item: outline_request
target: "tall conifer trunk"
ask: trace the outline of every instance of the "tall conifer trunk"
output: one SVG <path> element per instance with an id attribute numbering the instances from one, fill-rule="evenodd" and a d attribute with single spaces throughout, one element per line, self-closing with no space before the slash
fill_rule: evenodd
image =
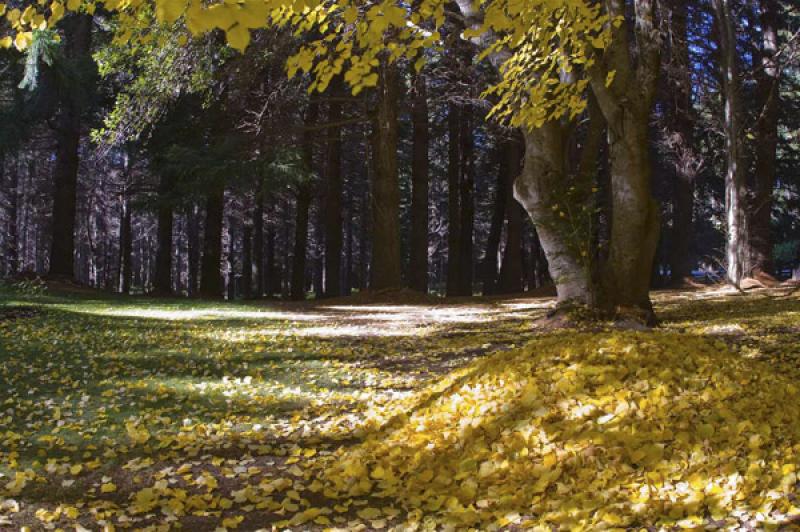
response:
<path id="1" fill-rule="evenodd" d="M 727 229 L 726 238 L 725 262 L 728 281 L 738 287 L 743 279 L 751 274 L 750 251 L 751 246 L 747 210 L 747 165 L 743 142 L 742 110 L 743 106 L 740 79 L 739 59 L 736 44 L 736 30 L 734 17 L 730 0 L 713 0 L 712 4 L 719 37 L 720 77 L 724 107 L 723 126 L 726 142 L 725 204 Z"/>
<path id="2" fill-rule="evenodd" d="M 158 225 L 157 234 L 156 268 L 154 279 L 154 287 L 156 294 L 167 295 L 172 293 L 172 270 L 173 236 L 173 209 L 170 196 L 172 185 L 171 178 L 162 175 L 159 190 L 157 221 Z"/>
<path id="3" fill-rule="evenodd" d="M 398 98 L 399 78 L 396 66 L 383 59 L 379 68 L 378 101 L 372 139 L 374 168 L 372 175 L 372 193 L 371 210 L 373 251 L 371 261 L 371 279 L 370 288 L 378 291 L 402 287 L 400 236 L 400 194 L 397 155 L 398 145 Z"/>
<path id="4" fill-rule="evenodd" d="M 290 295 L 293 300 L 305 300 L 306 288 L 306 270 L 310 209 L 313 198 L 314 152 L 314 137 L 310 129 L 318 120 L 318 105 L 312 101 L 307 109 L 305 122 L 308 129 L 303 136 L 303 161 L 304 169 L 307 174 L 305 180 L 297 186 L 296 196 L 295 229 L 294 247 L 291 276 Z"/>
<path id="5" fill-rule="evenodd" d="M 54 170 L 54 198 L 49 273 L 53 275 L 74 277 L 74 249 L 77 184 L 79 165 L 79 148 L 81 133 L 81 121 L 82 107 L 77 96 L 71 91 L 64 91 L 56 127 L 56 154 Z M 78 62 L 90 62 L 92 17 L 84 14 L 74 14 L 64 19 L 63 24 L 65 37 L 64 52 L 68 59 Z"/>
<path id="6" fill-rule="evenodd" d="M 761 13 L 760 20 L 762 32 L 761 54 L 761 67 L 757 75 L 758 111 L 760 112 L 756 124 L 756 138 L 753 201 L 750 209 L 751 217 L 751 265 L 754 274 L 765 273 L 771 275 L 773 271 L 771 227 L 771 218 L 773 202 L 772 197 L 776 179 L 778 132 L 778 118 L 780 106 L 779 86 L 780 82 L 780 68 L 778 64 L 778 29 L 780 22 L 780 8 L 777 0 L 761 0 L 759 4 Z"/>
<path id="7" fill-rule="evenodd" d="M 324 201 L 325 239 L 324 269 L 325 279 L 325 288 L 324 293 L 326 297 L 335 297 L 341 295 L 343 226 L 342 198 L 343 190 L 341 125 L 337 124 L 342 120 L 342 105 L 336 99 L 341 96 L 340 81 L 337 77 L 332 84 L 330 93 L 332 98 L 328 110 L 327 146 L 326 161 L 326 193 Z"/>
<path id="8" fill-rule="evenodd" d="M 429 220 L 428 209 L 429 177 L 429 115 L 426 79 L 423 74 L 417 74 L 414 83 L 414 97 L 412 107 L 413 141 L 412 146 L 412 193 L 409 280 L 410 287 L 415 290 L 427 293 L 428 289 L 428 224 Z"/>
<path id="9" fill-rule="evenodd" d="M 222 232 L 224 212 L 224 184 L 220 182 L 212 185 L 206 197 L 206 212 L 204 238 L 204 249 L 202 259 L 199 296 L 209 298 L 219 298 L 223 296 L 223 280 L 221 270 L 222 242 Z"/>

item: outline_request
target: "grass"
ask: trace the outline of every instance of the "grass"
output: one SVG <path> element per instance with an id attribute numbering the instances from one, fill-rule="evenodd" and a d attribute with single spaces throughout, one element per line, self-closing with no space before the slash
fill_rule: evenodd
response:
<path id="1" fill-rule="evenodd" d="M 436 526 L 449 520 L 445 511 L 416 503 L 408 488 L 426 480 L 426 471 L 401 468 L 405 487 L 380 490 L 374 467 L 406 461 L 402 453 L 420 450 L 401 444 L 410 437 L 408 421 L 417 413 L 435 418 L 439 402 L 459 396 L 498 366 L 514 369 L 533 352 L 542 352 L 541 369 L 549 367 L 548 349 L 574 341 L 575 335 L 538 330 L 530 324 L 544 313 L 549 302 L 540 300 L 478 302 L 455 305 L 396 305 L 230 304 L 219 302 L 114 297 L 98 294 L 26 294 L 0 290 L 0 476 L 0 527 L 117 529 L 173 528 L 179 524 L 195 530 L 352 527 L 383 528 L 416 519 Z M 753 295 L 664 293 L 655 297 L 665 333 L 675 347 L 686 337 L 716 345 L 734 359 L 747 359 L 747 370 L 797 376 L 800 353 L 800 300 L 793 295 L 772 292 Z M 498 517 L 499 506 L 490 506 L 486 514 L 451 526 L 519 526 L 519 522 Z M 590 353 L 611 331 L 582 332 L 580 353 Z M 462 460 L 475 441 L 447 440 L 447 456 Z M 370 466 L 358 476 L 335 468 L 355 456 Z M 515 394 L 493 398 L 514 406 Z M 650 512 L 642 524 L 654 525 L 657 514 Z M 756 518 L 755 514 L 736 517 L 742 524 Z M 375 442 L 394 442 L 388 450 Z M 587 523 L 601 515 L 591 511 Z M 486 441 L 488 449 L 502 440 Z M 782 520 L 789 510 L 780 506 Z"/>

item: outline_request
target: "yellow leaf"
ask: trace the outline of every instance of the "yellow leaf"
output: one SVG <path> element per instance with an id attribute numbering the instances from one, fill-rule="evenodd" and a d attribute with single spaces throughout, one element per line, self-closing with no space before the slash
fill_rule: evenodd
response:
<path id="1" fill-rule="evenodd" d="M 239 516 L 229 517 L 222 520 L 222 527 L 229 529 L 234 529 L 238 528 L 239 524 L 244 520 L 244 516 Z"/>
<path id="2" fill-rule="evenodd" d="M 357 515 L 361 518 L 367 520 L 372 520 L 377 518 L 381 516 L 382 514 L 381 510 L 377 508 L 372 507 L 368 507 L 362 509 L 357 512 Z"/>

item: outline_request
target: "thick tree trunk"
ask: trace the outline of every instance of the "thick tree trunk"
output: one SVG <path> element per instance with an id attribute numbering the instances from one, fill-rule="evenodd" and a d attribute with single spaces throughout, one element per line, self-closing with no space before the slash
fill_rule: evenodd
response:
<path id="1" fill-rule="evenodd" d="M 461 129 L 461 109 L 455 104 L 450 104 L 448 111 L 448 165 L 447 172 L 448 194 L 448 254 L 446 296 L 462 296 L 461 289 L 462 270 L 464 266 L 461 262 L 461 240 L 462 236 L 461 223 L 461 185 L 460 181 L 461 155 L 460 133 Z"/>
<path id="2" fill-rule="evenodd" d="M 167 295 L 172 293 L 172 274 L 173 238 L 173 210 L 170 197 L 172 185 L 170 178 L 162 176 L 159 191 L 157 219 L 157 241 L 156 264 L 154 279 L 154 289 L 157 294 Z"/>
<path id="3" fill-rule="evenodd" d="M 713 7 L 719 36 L 720 76 L 724 101 L 724 130 L 726 138 L 725 204 L 727 228 L 726 249 L 726 268 L 728 281 L 738 287 L 744 278 L 751 274 L 749 230 L 747 211 L 747 165 L 742 136 L 742 114 L 743 106 L 739 74 L 739 60 L 736 45 L 736 36 L 735 23 L 730 0 L 713 0 Z"/>
<path id="4" fill-rule="evenodd" d="M 660 230 L 660 212 L 651 190 L 651 171 L 649 132 L 649 119 L 657 86 L 660 64 L 660 46 L 659 31 L 655 24 L 655 9 L 653 0 L 634 0 L 633 21 L 624 0 L 609 0 L 605 6 L 611 17 L 625 17 L 626 22 L 613 30 L 612 40 L 601 61 L 591 69 L 591 86 L 599 108 L 607 121 L 611 183 L 611 221 L 609 253 L 602 272 L 601 282 L 603 286 L 601 306 L 606 313 L 614 316 L 632 311 L 649 322 L 655 318 L 649 296 L 651 276 Z M 632 52 L 631 35 L 635 36 L 636 59 Z M 611 84 L 607 82 L 610 71 L 616 74 Z"/>
<path id="5" fill-rule="evenodd" d="M 604 306 L 613 313 L 618 308 L 640 309 L 651 315 L 652 307 L 649 296 L 651 276 L 660 230 L 659 208 L 651 193 L 651 164 L 649 155 L 648 116 L 637 116 L 631 110 L 608 121 L 610 162 L 612 193 L 611 239 L 608 259 L 603 272 L 604 294 Z"/>
<path id="6" fill-rule="evenodd" d="M 523 258 L 522 251 L 523 217 L 522 207 L 513 198 L 513 191 L 508 186 L 504 192 L 507 196 L 505 201 L 508 206 L 507 211 L 506 242 L 496 293 L 505 294 L 523 292 Z M 509 179 L 512 183 L 519 174 L 523 155 L 520 144 L 515 141 L 509 141 L 507 151 Z"/>
<path id="7" fill-rule="evenodd" d="M 751 208 L 751 265 L 754 273 L 773 274 L 771 226 L 772 197 L 776 176 L 778 129 L 780 69 L 778 63 L 778 27 L 780 23 L 780 8 L 777 0 L 760 0 L 762 36 L 761 55 L 761 69 L 757 76 L 757 85 L 760 115 L 756 124 L 756 135 L 753 201 Z"/>
<path id="8" fill-rule="evenodd" d="M 514 196 L 523 206 L 531 218 L 536 228 L 542 248 L 547 258 L 550 274 L 556 286 L 558 305 L 593 305 L 597 303 L 592 271 L 574 243 L 568 237 L 574 233 L 567 218 L 560 216 L 561 211 L 552 208 L 563 200 L 558 191 L 563 189 L 568 176 L 565 167 L 567 159 L 565 155 L 567 131 L 560 123 L 551 121 L 538 128 L 523 131 L 525 139 L 525 163 L 521 174 L 514 184 Z"/>
<path id="9" fill-rule="evenodd" d="M 81 132 L 81 106 L 70 91 L 66 91 L 62 99 L 56 134 L 57 142 L 54 172 L 54 197 L 49 274 L 74 277 L 74 248 L 77 183 L 79 164 L 79 148 Z M 76 14 L 66 18 L 63 22 L 65 37 L 64 49 L 66 57 L 74 61 L 86 61 L 91 51 L 92 16 Z"/>
<path id="10" fill-rule="evenodd" d="M 427 293 L 428 289 L 428 224 L 429 220 L 428 209 L 429 179 L 429 115 L 426 78 L 421 74 L 416 74 L 414 85 L 415 92 L 412 108 L 413 139 L 412 146 L 412 186 L 409 285 L 414 290 Z"/>
<path id="11" fill-rule="evenodd" d="M 325 239 L 325 288 L 324 293 L 326 297 L 336 297 L 341 295 L 341 275 L 343 228 L 342 198 L 343 192 L 341 126 L 337 125 L 342 119 L 342 105 L 335 99 L 341 95 L 339 88 L 341 81 L 337 78 L 332 85 L 331 94 L 333 98 L 329 105 L 328 112 L 328 121 L 330 125 L 327 129 L 326 180 L 326 193 L 324 201 Z"/>
<path id="12" fill-rule="evenodd" d="M 397 155 L 398 145 L 398 76 L 397 67 L 384 59 L 380 67 L 380 77 L 378 87 L 378 102 L 373 134 L 373 152 L 374 164 L 371 211 L 372 219 L 372 242 L 374 247 L 371 264 L 371 289 L 376 290 L 396 289 L 402 287 L 401 268 L 400 225 L 400 194 Z"/>
<path id="13" fill-rule="evenodd" d="M 498 260 L 499 250 L 506 213 L 509 204 L 514 202 L 511 184 L 515 176 L 512 176 L 511 165 L 511 145 L 514 140 L 502 140 L 499 150 L 499 163 L 491 221 L 486 250 L 482 264 L 482 279 L 483 287 L 482 291 L 484 295 L 491 295 L 495 293 L 498 279 Z"/>
<path id="14" fill-rule="evenodd" d="M 223 280 L 221 270 L 222 240 L 222 232 L 224 212 L 224 183 L 214 183 L 206 198 L 206 212 L 204 238 L 204 248 L 202 260 L 199 294 L 201 297 L 214 298 L 219 298 L 223 296 Z"/>

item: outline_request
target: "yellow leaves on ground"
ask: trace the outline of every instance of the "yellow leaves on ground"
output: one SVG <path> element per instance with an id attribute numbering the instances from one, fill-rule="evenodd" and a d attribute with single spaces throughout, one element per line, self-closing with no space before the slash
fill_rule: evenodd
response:
<path id="1" fill-rule="evenodd" d="M 764 528 L 800 515 L 797 503 L 800 444 L 798 380 L 800 300 L 661 304 L 666 331 L 650 333 L 612 331 L 537 333 L 530 319 L 544 312 L 541 300 L 528 307 L 536 310 L 510 312 L 501 304 L 472 308 L 459 323 L 456 307 L 438 308 L 421 318 L 407 309 L 395 310 L 408 334 L 384 337 L 392 317 L 376 307 L 348 312 L 346 320 L 330 322 L 334 309 L 290 314 L 272 309 L 204 304 L 44 298 L 41 315 L 0 324 L 0 528 L 39 522 L 42 527 L 69 530 L 138 529 L 167 530 L 190 524 L 204 530 L 311 529 L 433 529 L 560 528 L 566 530 L 617 528 Z M 409 323 L 429 320 L 438 313 L 448 316 L 444 326 L 426 325 L 427 336 Z M 357 322 L 361 336 L 331 336 Z"/>
<path id="2" fill-rule="evenodd" d="M 570 334 L 534 342 L 522 350 L 493 356 L 451 377 L 451 387 L 431 404 L 414 411 L 400 428 L 376 433 L 355 450 L 343 451 L 325 475 L 333 490 L 342 497 L 362 497 L 371 494 L 396 500 L 413 515 L 432 515 L 441 525 L 485 527 L 495 523 L 556 526 L 568 529 L 592 529 L 637 523 L 660 527 L 702 525 L 710 515 L 733 526 L 740 515 L 792 514 L 790 498 L 797 491 L 795 471 L 800 460 L 800 393 L 794 379 L 731 353 L 722 343 L 684 335 L 657 333 Z M 366 470 L 371 481 L 364 484 Z"/>

